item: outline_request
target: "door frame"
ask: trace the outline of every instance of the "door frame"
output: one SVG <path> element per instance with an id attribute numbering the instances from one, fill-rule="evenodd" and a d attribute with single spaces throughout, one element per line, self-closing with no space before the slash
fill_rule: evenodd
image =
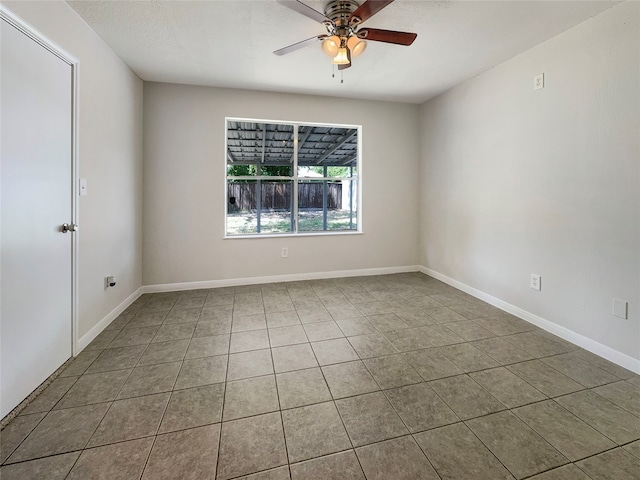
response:
<path id="1" fill-rule="evenodd" d="M 74 223 L 79 225 L 79 204 L 78 200 L 79 188 L 78 127 L 78 111 L 79 63 L 78 59 L 44 35 L 5 6 L 0 3 L 0 18 L 56 56 L 71 67 L 71 102 L 71 123 L 71 186 L 71 219 L 60 219 L 60 221 Z M 71 323 L 71 356 L 76 356 L 78 353 L 78 267 L 79 231 L 71 232 Z"/>

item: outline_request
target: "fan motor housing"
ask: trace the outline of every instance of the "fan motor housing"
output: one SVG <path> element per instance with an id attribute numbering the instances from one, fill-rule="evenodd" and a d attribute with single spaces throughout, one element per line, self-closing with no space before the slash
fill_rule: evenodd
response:
<path id="1" fill-rule="evenodd" d="M 360 6 L 359 3 L 353 0 L 332 0 L 325 5 L 324 10 L 324 14 L 334 22 L 338 26 L 347 26 L 350 15 Z"/>

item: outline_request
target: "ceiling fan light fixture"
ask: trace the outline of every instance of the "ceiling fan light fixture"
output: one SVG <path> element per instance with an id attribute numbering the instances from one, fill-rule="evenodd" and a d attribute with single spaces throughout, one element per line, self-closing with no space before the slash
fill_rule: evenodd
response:
<path id="1" fill-rule="evenodd" d="M 363 40 L 354 35 L 347 40 L 347 45 L 350 50 L 352 56 L 355 57 L 359 56 L 366 49 L 367 43 Z"/>
<path id="2" fill-rule="evenodd" d="M 322 48 L 326 55 L 333 58 L 338 54 L 340 47 L 341 42 L 340 38 L 336 35 L 332 35 L 324 40 L 322 43 Z"/>
<path id="3" fill-rule="evenodd" d="M 338 51 L 337 55 L 333 58 L 332 63 L 338 65 L 345 65 L 350 63 L 349 56 L 348 52 L 346 47 L 341 47 Z"/>

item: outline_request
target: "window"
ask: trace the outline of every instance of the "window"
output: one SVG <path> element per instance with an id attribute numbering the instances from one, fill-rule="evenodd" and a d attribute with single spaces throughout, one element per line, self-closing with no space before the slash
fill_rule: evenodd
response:
<path id="1" fill-rule="evenodd" d="M 236 119 L 227 119 L 226 124 L 226 237 L 244 236 L 308 234 L 360 232 L 359 183 L 360 161 L 360 126 L 328 125 Z"/>

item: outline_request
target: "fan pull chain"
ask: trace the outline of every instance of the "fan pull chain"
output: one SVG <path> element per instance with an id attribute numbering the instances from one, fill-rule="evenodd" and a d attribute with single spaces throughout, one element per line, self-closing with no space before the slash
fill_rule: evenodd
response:
<path id="1" fill-rule="evenodd" d="M 335 78 L 335 64 L 332 64 L 332 78 Z"/>
<path id="2" fill-rule="evenodd" d="M 343 76 L 344 72 L 344 70 L 342 70 L 340 71 L 341 77 L 341 84 L 345 83 L 344 82 Z"/>

